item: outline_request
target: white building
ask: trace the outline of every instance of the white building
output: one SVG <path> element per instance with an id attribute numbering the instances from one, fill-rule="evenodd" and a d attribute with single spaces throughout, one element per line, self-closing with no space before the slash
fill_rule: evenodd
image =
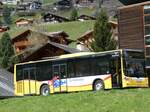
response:
<path id="1" fill-rule="evenodd" d="M 0 0 L 3 4 L 5 4 L 16 5 L 21 1 L 19 0 Z"/>

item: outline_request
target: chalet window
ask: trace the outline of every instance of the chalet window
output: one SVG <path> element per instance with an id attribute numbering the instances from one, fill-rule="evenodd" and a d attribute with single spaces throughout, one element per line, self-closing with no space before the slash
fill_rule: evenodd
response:
<path id="1" fill-rule="evenodd" d="M 150 55 L 150 47 L 146 47 L 146 54 L 147 56 Z"/>
<path id="2" fill-rule="evenodd" d="M 146 39 L 146 45 L 150 45 L 150 36 L 146 36 L 145 41 Z"/>
<path id="3" fill-rule="evenodd" d="M 146 60 L 146 66 L 150 66 L 150 57 L 147 57 Z"/>
<path id="4" fill-rule="evenodd" d="M 145 25 L 150 24 L 150 16 L 145 16 Z"/>
<path id="5" fill-rule="evenodd" d="M 150 35 L 150 26 L 145 26 L 145 35 Z"/>
<path id="6" fill-rule="evenodd" d="M 144 8 L 144 14 L 150 14 L 150 5 L 145 5 Z"/>

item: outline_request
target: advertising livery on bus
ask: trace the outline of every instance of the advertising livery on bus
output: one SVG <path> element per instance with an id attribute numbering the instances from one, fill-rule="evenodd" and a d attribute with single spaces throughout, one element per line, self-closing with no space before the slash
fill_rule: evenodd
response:
<path id="1" fill-rule="evenodd" d="M 95 53 L 89 52 L 84 52 L 72 54 L 64 55 L 47 59 L 42 60 L 16 64 L 14 68 L 15 95 L 31 95 L 33 94 L 36 95 L 49 95 L 50 93 L 67 92 L 79 91 L 92 90 L 98 91 L 104 89 L 120 88 L 135 87 L 148 87 L 148 79 L 145 73 L 145 68 L 144 53 L 140 50 L 135 50 L 125 49 L 123 50 L 117 50 L 102 52 Z"/>

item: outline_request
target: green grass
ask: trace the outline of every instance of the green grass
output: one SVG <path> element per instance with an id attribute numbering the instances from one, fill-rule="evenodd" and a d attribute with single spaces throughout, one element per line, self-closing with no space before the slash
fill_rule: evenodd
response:
<path id="1" fill-rule="evenodd" d="M 125 89 L 121 90 L 111 90 L 99 92 L 83 92 L 75 93 L 61 94 L 57 94 L 45 97 L 41 96 L 24 97 L 20 98 L 15 98 L 3 100 L 0 101 L 0 112 L 149 112 L 150 110 L 149 103 L 150 105 L 150 89 Z"/>
<path id="2" fill-rule="evenodd" d="M 77 21 L 73 22 L 68 22 L 55 24 L 39 25 L 35 27 L 35 29 L 39 29 L 48 31 L 49 32 L 64 31 L 68 33 L 69 34 L 69 38 L 73 40 L 75 40 L 85 33 L 87 31 L 93 29 L 94 23 L 94 21 L 86 21 L 82 22 Z M 69 47 L 75 48 L 76 47 L 76 43 L 74 42 L 70 44 Z"/>
<path id="3" fill-rule="evenodd" d="M 95 21 L 86 21 L 82 22 L 76 21 L 74 22 L 67 22 L 63 23 L 49 24 L 37 25 L 32 28 L 34 30 L 46 30 L 47 32 L 51 32 L 64 31 L 68 33 L 70 37 L 70 39 L 76 40 L 79 37 L 88 30 L 91 30 L 93 28 L 94 22 Z M 17 35 L 21 33 L 26 30 L 26 28 L 12 27 L 14 28 L 10 28 L 12 29 L 8 31 L 8 32 L 12 38 Z M 1 33 L 0 35 L 1 37 L 3 33 Z"/>
<path id="4" fill-rule="evenodd" d="M 82 22 L 76 21 L 74 22 L 69 22 L 61 23 L 51 24 L 37 25 L 32 28 L 33 30 L 37 30 L 40 31 L 38 30 L 44 31 L 42 30 L 49 32 L 66 31 L 64 32 L 68 33 L 70 39 L 75 40 L 85 33 L 87 31 L 93 29 L 94 23 L 94 21 L 86 21 Z M 14 28 L 10 28 L 12 29 L 8 31 L 8 32 L 11 37 L 12 38 L 25 31 L 26 30 L 28 29 L 24 28 L 12 27 Z M 75 47 L 76 43 L 73 43 L 68 46 L 72 47 Z M 3 34 L 4 33 L 0 33 L 0 38 Z"/>
<path id="5" fill-rule="evenodd" d="M 34 28 L 37 29 L 41 29 L 41 30 L 43 29 L 48 31 L 49 32 L 64 31 L 68 33 L 70 37 L 70 39 L 71 39 L 75 40 L 88 30 L 89 30 L 93 29 L 94 21 L 86 21 L 82 22 L 76 21 L 74 22 L 69 22 L 54 24 L 39 25 Z"/>
<path id="6" fill-rule="evenodd" d="M 42 0 L 43 4 L 51 4 L 57 1 L 58 0 Z"/>
<path id="7" fill-rule="evenodd" d="M 78 13 L 78 17 L 79 16 L 83 14 L 91 16 L 95 13 L 96 9 L 95 7 L 90 7 L 92 8 L 88 7 L 86 8 L 79 8 L 77 9 Z M 70 15 L 72 10 L 70 9 L 71 10 L 67 9 L 69 10 L 60 11 L 59 10 L 56 14 L 61 16 L 70 18 Z"/>

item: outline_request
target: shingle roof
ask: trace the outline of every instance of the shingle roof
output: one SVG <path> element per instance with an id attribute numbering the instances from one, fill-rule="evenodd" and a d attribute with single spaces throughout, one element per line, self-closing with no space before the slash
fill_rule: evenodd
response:
<path id="1" fill-rule="evenodd" d="M 31 32 L 33 32 L 40 33 L 40 34 L 48 36 L 53 38 L 56 36 L 54 35 L 59 35 L 60 34 L 64 35 L 68 42 L 69 43 L 73 42 L 74 41 L 68 38 L 69 36 L 66 32 L 62 31 L 52 32 L 41 32 L 29 29 L 26 30 L 14 37 L 12 39 L 13 42 L 18 39 L 23 38 L 25 37 L 20 35 L 22 35 L 27 34 Z"/>
<path id="2" fill-rule="evenodd" d="M 62 49 L 67 52 L 70 53 L 75 53 L 80 52 L 80 51 L 74 48 L 69 48 L 68 46 L 64 45 L 49 41 L 50 42 L 44 43 L 46 44 L 41 44 L 35 45 L 25 49 L 24 51 L 16 55 L 17 56 L 22 60 L 26 59 L 27 58 L 32 55 L 32 54 L 36 52 L 42 48 L 48 45 L 51 45 L 60 49 Z"/>

